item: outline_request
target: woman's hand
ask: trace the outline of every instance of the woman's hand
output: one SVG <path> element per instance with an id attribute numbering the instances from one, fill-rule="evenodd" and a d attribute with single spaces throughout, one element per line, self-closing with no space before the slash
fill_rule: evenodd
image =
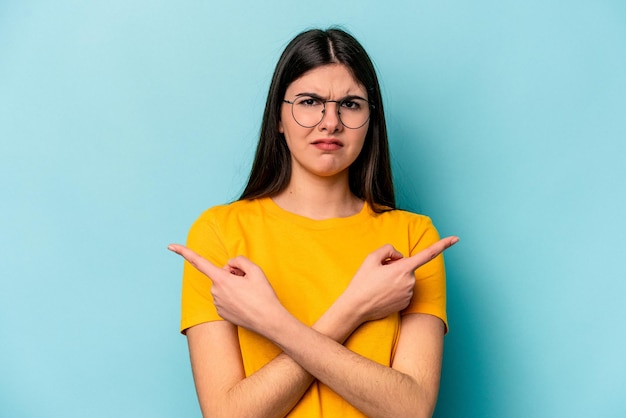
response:
<path id="1" fill-rule="evenodd" d="M 451 236 L 443 239 L 414 255 L 406 258 L 394 248 L 388 244 L 376 250 L 367 256 L 345 291 L 340 298 L 352 304 L 362 322 L 384 318 L 392 313 L 401 311 L 407 306 L 412 298 L 415 279 L 414 270 L 433 259 L 445 250 L 459 241 L 458 237 Z"/>
<path id="2" fill-rule="evenodd" d="M 211 291 L 218 314 L 224 319 L 234 324 L 263 334 L 263 326 L 275 324 L 280 316 L 286 312 L 280 303 L 274 291 L 261 268 L 248 259 L 242 256 L 229 260 L 226 266 L 219 268 L 190 249 L 178 244 L 170 244 L 168 249 L 180 255 L 210 279 L 213 283 Z"/>

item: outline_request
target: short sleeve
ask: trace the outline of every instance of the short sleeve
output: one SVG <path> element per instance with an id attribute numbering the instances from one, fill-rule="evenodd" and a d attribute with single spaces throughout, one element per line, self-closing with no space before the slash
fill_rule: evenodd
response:
<path id="1" fill-rule="evenodd" d="M 185 260 L 183 270 L 180 331 L 184 334 L 189 327 L 205 322 L 222 320 L 215 308 L 211 292 L 212 282 L 208 277 L 199 271 Z M 226 264 L 228 257 L 220 234 L 218 225 L 210 208 L 196 220 L 190 229 L 186 246 L 219 267 Z"/>
<path id="2" fill-rule="evenodd" d="M 413 297 L 409 305 L 402 312 L 402 314 L 417 313 L 425 313 L 433 315 L 439 318 L 444 322 L 447 333 L 448 327 L 446 308 L 446 280 L 443 254 L 441 254 L 415 271 L 416 280 Z M 428 217 L 424 216 L 419 216 L 411 225 L 409 230 L 410 242 L 411 247 L 410 252 L 411 256 L 426 248 L 439 240 L 439 234 Z"/>

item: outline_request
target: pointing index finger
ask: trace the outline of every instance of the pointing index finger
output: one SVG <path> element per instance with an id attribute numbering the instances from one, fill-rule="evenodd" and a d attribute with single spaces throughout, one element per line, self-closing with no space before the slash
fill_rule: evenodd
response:
<path id="1" fill-rule="evenodd" d="M 408 258 L 411 262 L 414 270 L 421 266 L 427 263 L 436 257 L 448 248 L 455 244 L 459 241 L 459 238 L 455 236 L 450 236 L 440 240 L 432 245 Z"/>
<path id="2" fill-rule="evenodd" d="M 225 274 L 229 274 L 224 270 L 219 268 L 192 250 L 180 244 L 172 244 L 168 245 L 168 250 L 169 250 L 181 256 L 197 269 L 213 281 L 220 278 Z"/>

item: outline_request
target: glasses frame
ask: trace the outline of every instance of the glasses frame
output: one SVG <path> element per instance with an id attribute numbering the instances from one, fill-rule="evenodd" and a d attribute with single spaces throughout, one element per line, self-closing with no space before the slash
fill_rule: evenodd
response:
<path id="1" fill-rule="evenodd" d="M 323 120 L 325 115 L 326 107 L 326 103 L 330 102 L 333 103 L 337 103 L 337 112 L 338 118 L 341 123 L 345 128 L 350 129 L 358 129 L 362 127 L 370 120 L 371 116 L 371 111 L 376 107 L 367 100 L 361 97 L 355 96 L 349 96 L 339 100 L 322 100 L 321 98 L 314 96 L 308 96 L 308 95 L 304 97 L 310 97 L 321 101 L 323 105 L 323 108 L 321 112 L 321 117 L 319 121 L 313 125 L 309 126 L 304 125 L 297 120 L 294 113 L 294 105 L 297 99 L 302 96 L 297 97 L 294 101 L 290 101 L 286 99 L 283 99 L 283 102 L 291 105 L 291 113 L 294 120 L 297 124 L 305 128 L 311 128 L 315 127 L 320 124 Z M 368 105 L 369 110 L 369 114 L 365 121 L 361 125 L 357 127 L 350 127 L 345 124 L 341 118 L 341 104 L 346 101 L 355 100 L 353 99 L 357 99 L 365 101 Z"/>

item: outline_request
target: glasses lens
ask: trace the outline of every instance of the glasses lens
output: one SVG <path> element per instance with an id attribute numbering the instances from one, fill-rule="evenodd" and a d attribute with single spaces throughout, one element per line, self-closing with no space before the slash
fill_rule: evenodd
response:
<path id="1" fill-rule="evenodd" d="M 302 96 L 295 99 L 292 105 L 292 113 L 295 120 L 298 124 L 304 127 L 313 127 L 319 124 L 322 120 L 324 116 L 325 102 L 318 98 L 306 96 Z M 339 117 L 343 125 L 348 128 L 354 129 L 359 128 L 365 124 L 368 120 L 370 115 L 370 108 L 369 104 L 366 100 L 358 98 L 347 98 L 336 104 L 338 107 Z"/>
<path id="2" fill-rule="evenodd" d="M 292 106 L 292 113 L 295 120 L 298 124 L 304 127 L 314 127 L 322 120 L 325 106 L 323 101 L 317 98 L 307 96 L 303 96 L 295 99 Z"/>
<path id="3" fill-rule="evenodd" d="M 339 104 L 339 113 L 341 121 L 345 127 L 353 129 L 359 128 L 365 124 L 368 120 L 370 115 L 370 110 L 369 103 L 365 100 L 358 98 L 349 98 L 342 100 Z"/>

